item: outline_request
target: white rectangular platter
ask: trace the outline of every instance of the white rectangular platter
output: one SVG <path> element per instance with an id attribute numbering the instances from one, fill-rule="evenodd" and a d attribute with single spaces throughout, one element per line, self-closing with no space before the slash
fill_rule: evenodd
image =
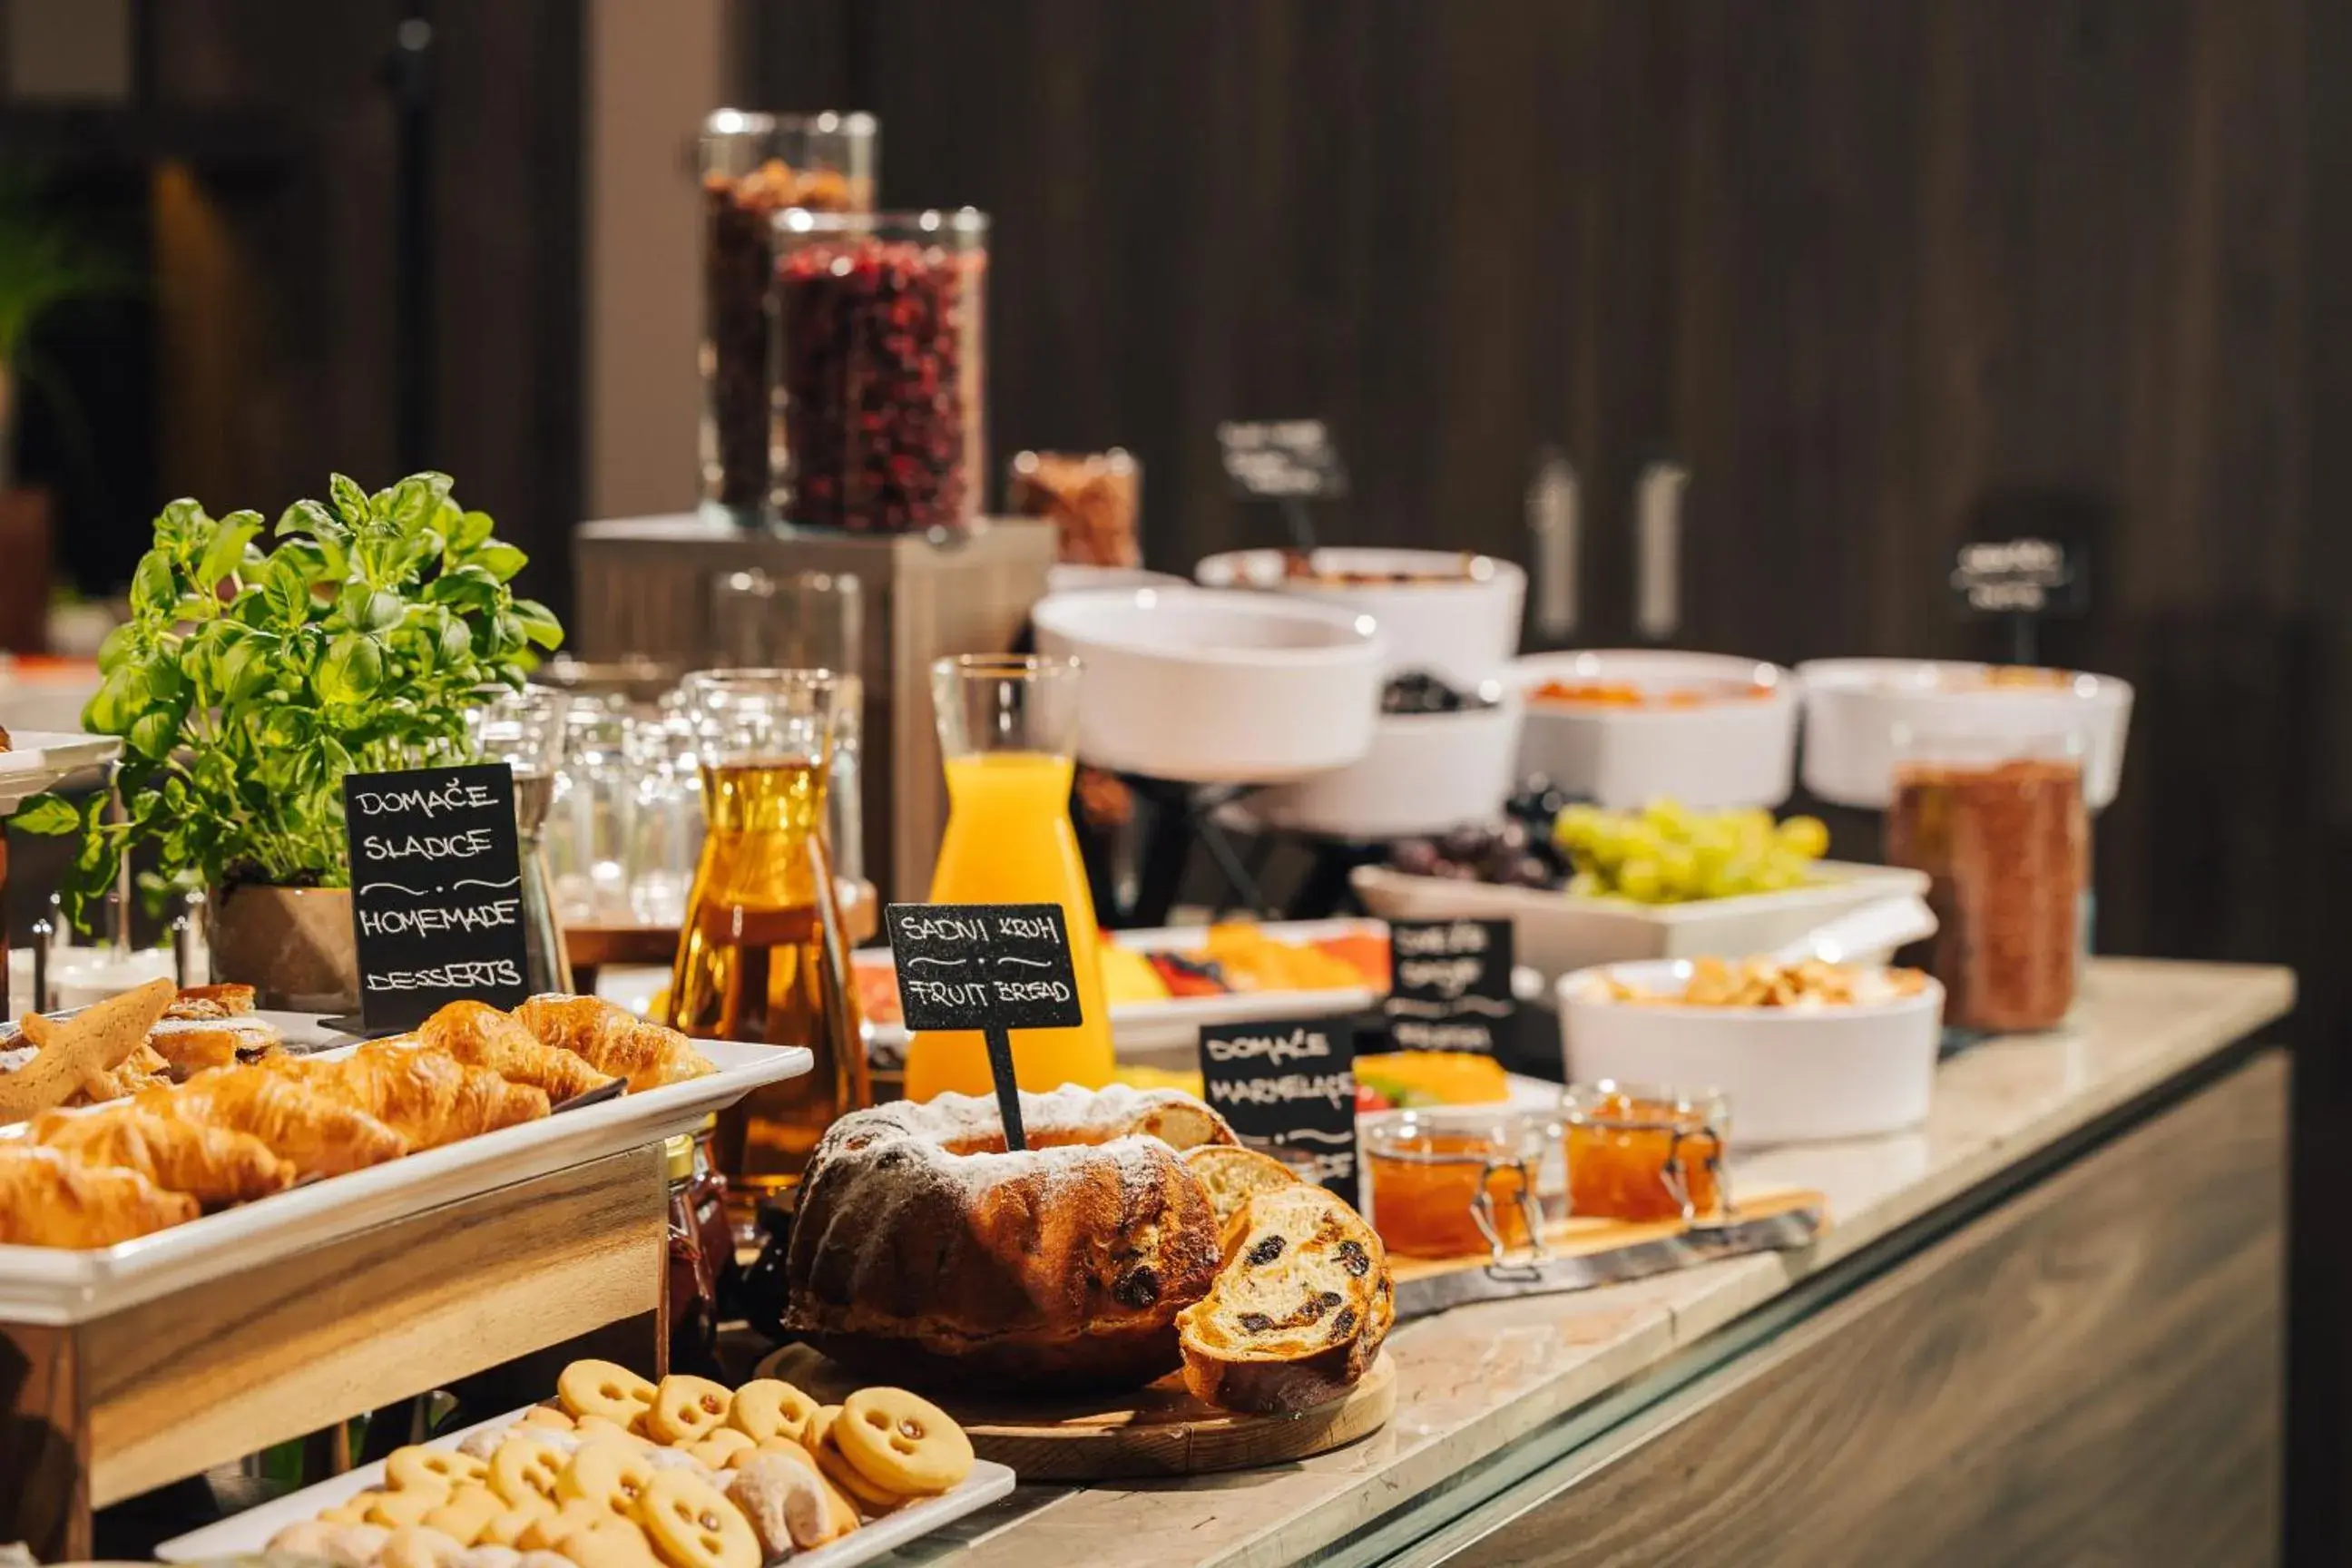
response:
<path id="1" fill-rule="evenodd" d="M 1379 994 L 1369 986 L 1310 991 L 1255 991 L 1117 1005 L 1109 1008 L 1115 1047 L 1139 1050 L 1192 1047 L 1200 1026 L 1231 1022 L 1314 1017 L 1357 1011 L 1370 1006 Z M 1260 929 L 1271 939 L 1300 943 L 1353 935 L 1386 935 L 1385 921 L 1361 919 L 1335 919 L 1316 921 L 1263 922 Z M 1194 926 L 1111 931 L 1105 938 L 1137 952 L 1181 952 L 1199 947 L 1206 928 Z M 901 1055 L 908 1034 L 896 1022 L 869 1026 L 869 1044 L 893 1058 Z M 861 966 L 892 967 L 888 951 L 862 950 L 854 960 Z"/>
<path id="2" fill-rule="evenodd" d="M 598 1102 L 294 1188 L 108 1248 L 79 1250 L 0 1245 L 0 1321 L 62 1325 L 94 1320 L 169 1293 L 331 1242 L 382 1224 L 686 1132 L 753 1089 L 811 1071 L 814 1058 L 806 1048 L 698 1040 L 694 1044 L 719 1070 L 701 1078 Z"/>
<path id="3" fill-rule="evenodd" d="M 789 1560 L 793 1568 L 848 1568 L 875 1560 L 1013 1492 L 1015 1472 L 1000 1464 L 980 1459 L 963 1483 L 950 1491 L 874 1520 L 842 1540 L 824 1547 L 793 1554 Z M 380 1461 L 357 1468 L 161 1544 L 156 1556 L 164 1563 L 186 1563 L 260 1553 L 280 1529 L 305 1521 L 363 1490 L 382 1485 L 383 1466 Z M 524 1413 L 517 1411 L 433 1440 L 427 1447 L 453 1449 L 474 1431 L 514 1425 Z"/>

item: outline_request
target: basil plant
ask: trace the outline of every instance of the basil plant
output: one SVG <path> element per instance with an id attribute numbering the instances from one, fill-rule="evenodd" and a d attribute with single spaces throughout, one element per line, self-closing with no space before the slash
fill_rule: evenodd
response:
<path id="1" fill-rule="evenodd" d="M 84 928 L 131 853 L 152 846 L 160 869 L 140 878 L 151 899 L 176 887 L 348 886 L 341 781 L 345 775 L 471 759 L 466 715 L 487 686 L 520 687 L 539 650 L 557 647 L 562 629 L 550 609 L 510 590 L 525 553 L 494 538 L 492 518 L 453 500 L 450 478 L 428 471 L 371 495 L 338 473 L 326 500 L 299 500 L 279 517 L 265 551 L 263 517 L 245 510 L 215 520 L 191 499 L 166 506 L 130 586 L 131 618 L 109 636 L 99 653 L 102 684 L 82 716 L 86 730 L 123 737 L 115 815 L 103 790 L 77 801 L 50 793 L 26 803 L 13 825 L 31 833 L 80 836 L 79 849 L 63 889 L 68 916 Z"/>

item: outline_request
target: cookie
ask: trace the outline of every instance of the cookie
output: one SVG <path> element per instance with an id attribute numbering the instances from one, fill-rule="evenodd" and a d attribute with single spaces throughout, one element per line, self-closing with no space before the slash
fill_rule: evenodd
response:
<path id="1" fill-rule="evenodd" d="M 420 1525 L 425 1515 L 441 1506 L 447 1499 L 447 1489 L 413 1488 L 381 1493 L 366 1510 L 364 1522 L 395 1531 Z"/>
<path id="2" fill-rule="evenodd" d="M 486 1546 L 518 1547 L 522 1535 L 534 1521 L 554 1516 L 556 1510 L 543 1500 L 534 1499 L 528 1503 L 508 1507 L 487 1521 L 476 1542 L 477 1547 Z"/>
<path id="3" fill-rule="evenodd" d="M 490 1487 L 509 1507 L 519 1506 L 534 1497 L 554 1503 L 558 1479 L 569 1462 L 566 1456 L 550 1445 L 529 1438 L 516 1436 L 497 1449 L 488 1461 L 488 1477 Z"/>
<path id="4" fill-rule="evenodd" d="M 587 1502 L 619 1519 L 634 1519 L 641 1495 L 655 1474 L 655 1467 L 638 1448 L 619 1439 L 604 1438 L 583 1444 L 556 1480 L 556 1496 L 559 1503 Z"/>
<path id="5" fill-rule="evenodd" d="M 394 1530 L 384 1541 L 377 1561 L 381 1568 L 450 1568 L 467 1550 L 463 1544 L 437 1530 L 418 1526 Z"/>
<path id="6" fill-rule="evenodd" d="M 509 1505 L 486 1484 L 468 1482 L 456 1488 L 443 1505 L 423 1516 L 422 1524 L 428 1529 L 437 1531 L 468 1548 L 480 1542 L 490 1520 L 508 1510 Z"/>
<path id="7" fill-rule="evenodd" d="M 463 1553 L 451 1568 L 519 1568 L 522 1559 L 521 1553 L 509 1547 L 493 1544 L 478 1544 Z"/>
<path id="8" fill-rule="evenodd" d="M 541 1506 L 548 1510 L 532 1520 L 520 1533 L 513 1543 L 527 1553 L 536 1551 L 555 1551 L 563 1538 L 612 1515 L 601 1506 L 583 1500 L 576 1500 L 551 1509 L 542 1501 Z"/>
<path id="9" fill-rule="evenodd" d="M 629 1521 L 607 1515 L 563 1538 L 557 1549 L 578 1568 L 663 1568 L 649 1542 L 646 1531 Z"/>
<path id="10" fill-rule="evenodd" d="M 367 1489 L 355 1494 L 341 1505 L 322 1510 L 319 1517 L 320 1521 L 332 1526 L 357 1526 L 364 1523 L 367 1511 L 378 1499 L 386 1494 L 377 1489 Z"/>
<path id="11" fill-rule="evenodd" d="M 952 1489 L 969 1475 L 975 1458 L 970 1439 L 959 1426 L 934 1404 L 902 1389 L 872 1386 L 849 1395 L 827 1436 L 858 1474 L 877 1487 L 898 1495 L 934 1495 Z"/>
<path id="12" fill-rule="evenodd" d="M 762 1568 L 760 1541 L 742 1511 L 714 1487 L 680 1469 L 658 1472 L 641 1501 L 640 1517 L 655 1552 L 671 1568 Z"/>
<path id="13" fill-rule="evenodd" d="M 625 1426 L 653 1403 L 656 1386 L 633 1372 L 610 1362 L 590 1359 L 569 1363 L 557 1377 L 557 1392 L 563 1410 L 576 1419 L 593 1415 Z"/>
<path id="14" fill-rule="evenodd" d="M 737 1388 L 728 1415 L 728 1426 L 759 1443 L 772 1437 L 796 1437 L 810 1415 L 818 1408 L 817 1402 L 792 1384 L 774 1379 L 758 1379 Z"/>
<path id="15" fill-rule="evenodd" d="M 698 1441 L 682 1446 L 684 1450 L 714 1470 L 725 1468 L 735 1454 L 755 1449 L 757 1446 L 751 1437 L 730 1426 L 719 1428 Z"/>
<path id="16" fill-rule="evenodd" d="M 814 1457 L 821 1448 L 828 1428 L 840 1414 L 841 1405 L 823 1405 L 812 1412 L 796 1436 L 798 1443 Z"/>
<path id="17" fill-rule="evenodd" d="M 392 1490 L 436 1489 L 446 1492 L 466 1482 L 481 1483 L 487 1470 L 484 1460 L 457 1452 L 412 1446 L 394 1450 L 384 1461 L 385 1477 Z"/>
<path id="18" fill-rule="evenodd" d="M 558 1406 L 547 1405 L 536 1405 L 525 1413 L 521 1419 L 521 1425 L 552 1430 L 572 1430 L 577 1426 L 574 1418 Z"/>
<path id="19" fill-rule="evenodd" d="M 727 1494 L 742 1511 L 758 1537 L 765 1558 L 771 1562 L 830 1542 L 847 1532 L 821 1477 L 812 1463 L 778 1452 L 756 1450 L 746 1456 L 730 1482 Z"/>
<path id="20" fill-rule="evenodd" d="M 680 1445 L 698 1441 L 726 1424 L 733 1396 L 722 1384 L 698 1377 L 675 1374 L 663 1379 L 657 1386 L 652 1404 L 644 1415 L 645 1435 L 663 1443 Z"/>
<path id="21" fill-rule="evenodd" d="M 842 1454 L 836 1438 L 841 1423 L 836 1422 L 814 1454 L 821 1473 L 854 1500 L 861 1514 L 871 1517 L 889 1513 L 908 1500 L 908 1496 L 879 1486 L 863 1475 Z"/>
<path id="22" fill-rule="evenodd" d="M 575 1434 L 584 1440 L 609 1437 L 625 1442 L 643 1451 L 656 1446 L 627 1423 L 619 1423 L 602 1416 L 589 1415 L 579 1418 Z"/>
<path id="23" fill-rule="evenodd" d="M 380 1553 L 391 1532 L 378 1526 L 361 1524 L 334 1529 L 325 1542 L 325 1559 L 336 1568 L 374 1568 Z"/>

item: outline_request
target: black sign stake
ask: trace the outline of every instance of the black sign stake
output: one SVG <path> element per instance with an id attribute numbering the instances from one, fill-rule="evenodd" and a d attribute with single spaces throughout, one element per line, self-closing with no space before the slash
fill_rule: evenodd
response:
<path id="1" fill-rule="evenodd" d="M 1277 421 L 1224 421 L 1218 426 L 1217 435 L 1223 464 L 1234 493 L 1244 500 L 1273 500 L 1278 503 L 1294 548 L 1310 552 L 1317 543 L 1307 501 L 1344 498 L 1348 489 L 1347 476 L 1324 420 L 1313 418 Z"/>
<path id="2" fill-rule="evenodd" d="M 1457 1050 L 1493 1055 L 1497 1034 L 1517 1011 L 1511 980 L 1514 963 L 1513 929 L 1509 920 L 1391 921 L 1390 925 L 1391 986 L 1384 1005 L 1393 1043 L 1398 1049 Z"/>
<path id="3" fill-rule="evenodd" d="M 521 902 L 520 837 L 511 770 L 504 763 L 346 775 L 343 784 L 355 932 L 366 1030 L 373 1035 L 412 1028 L 449 1001 L 471 999 L 510 1009 L 529 997 L 528 940 Z"/>
<path id="4" fill-rule="evenodd" d="M 1010 1032 L 1015 1028 L 1074 1027 L 1083 1022 L 1064 910 L 1058 904 L 891 904 L 885 907 L 885 924 L 893 954 L 905 1025 L 910 1030 L 979 1030 L 984 1039 L 1009 1150 L 1026 1149 Z"/>

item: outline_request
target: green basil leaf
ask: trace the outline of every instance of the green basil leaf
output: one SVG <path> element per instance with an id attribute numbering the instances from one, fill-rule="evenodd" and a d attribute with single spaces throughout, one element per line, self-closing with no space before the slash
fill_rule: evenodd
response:
<path id="1" fill-rule="evenodd" d="M 448 495 L 453 482 L 447 475 L 428 471 L 414 474 L 397 482 L 383 498 L 383 512 L 406 534 L 414 536 L 432 524 Z"/>
<path id="2" fill-rule="evenodd" d="M 306 563 L 296 550 L 282 548 L 273 554 L 263 576 L 262 592 L 277 624 L 289 628 L 301 625 L 306 621 L 310 601 L 310 580 Z"/>
<path id="3" fill-rule="evenodd" d="M 495 525 L 489 514 L 478 510 L 468 510 L 461 513 L 456 524 L 450 528 L 446 542 L 447 552 L 453 555 L 462 555 L 474 550 L 490 538 Z"/>
<path id="4" fill-rule="evenodd" d="M 55 836 L 79 831 L 81 825 L 80 816 L 74 806 L 53 794 L 45 794 L 23 804 L 8 821 L 11 828 L 39 836 Z"/>
<path id="5" fill-rule="evenodd" d="M 161 548 L 149 551 L 142 559 L 134 573 L 129 597 L 133 615 L 161 616 L 171 610 L 179 596 L 179 587 L 169 558 Z"/>
<path id="6" fill-rule="evenodd" d="M 383 683 L 383 663 L 382 651 L 373 640 L 358 633 L 345 633 L 335 637 L 319 668 L 313 682 L 321 699 L 331 703 L 358 703 L 373 694 Z"/>
<path id="7" fill-rule="evenodd" d="M 342 524 L 329 509 L 315 500 L 305 499 L 295 502 L 282 513 L 275 529 L 276 536 L 301 533 L 323 540 L 331 537 L 339 537 L 346 531 Z"/>
<path id="8" fill-rule="evenodd" d="M 519 573 L 528 562 L 527 553 L 513 546 L 501 543 L 490 543 L 483 546 L 473 553 L 472 563 L 485 570 L 497 581 L 502 583 L 509 580 Z"/>
<path id="9" fill-rule="evenodd" d="M 374 514 L 367 493 L 347 476 L 338 473 L 330 477 L 330 494 L 334 509 L 345 524 L 355 531 L 373 520 Z"/>
<path id="10" fill-rule="evenodd" d="M 191 498 L 180 498 L 168 502 L 156 518 L 153 527 L 153 539 L 156 546 L 168 552 L 186 549 L 202 530 L 209 526 L 210 521 L 200 503 Z"/>
<path id="11" fill-rule="evenodd" d="M 194 579 L 196 588 L 207 595 L 222 581 L 238 573 L 245 562 L 247 544 L 262 531 L 262 521 L 257 513 L 242 510 L 221 520 L 199 563 Z"/>
<path id="12" fill-rule="evenodd" d="M 124 735 L 142 705 L 138 690 L 143 682 L 141 665 L 127 664 L 108 674 L 84 710 L 82 721 L 85 729 L 99 734 Z"/>
<path id="13" fill-rule="evenodd" d="M 561 622 L 547 606 L 534 600 L 518 597 L 511 605 L 512 613 L 520 620 L 529 641 L 542 648 L 552 650 L 562 643 L 564 634 Z"/>
<path id="14" fill-rule="evenodd" d="M 133 657 L 146 633 L 135 622 L 122 622 L 110 629 L 102 641 L 97 656 L 97 662 L 101 673 L 110 671 L 129 658 Z"/>
<path id="15" fill-rule="evenodd" d="M 183 710 L 173 709 L 151 709 L 131 723 L 127 739 L 127 745 L 139 753 L 158 758 L 167 756 L 178 742 Z"/>
<path id="16" fill-rule="evenodd" d="M 443 661 L 454 664 L 467 659 L 472 652 L 472 633 L 464 619 L 445 611 L 435 638 L 437 654 Z"/>

